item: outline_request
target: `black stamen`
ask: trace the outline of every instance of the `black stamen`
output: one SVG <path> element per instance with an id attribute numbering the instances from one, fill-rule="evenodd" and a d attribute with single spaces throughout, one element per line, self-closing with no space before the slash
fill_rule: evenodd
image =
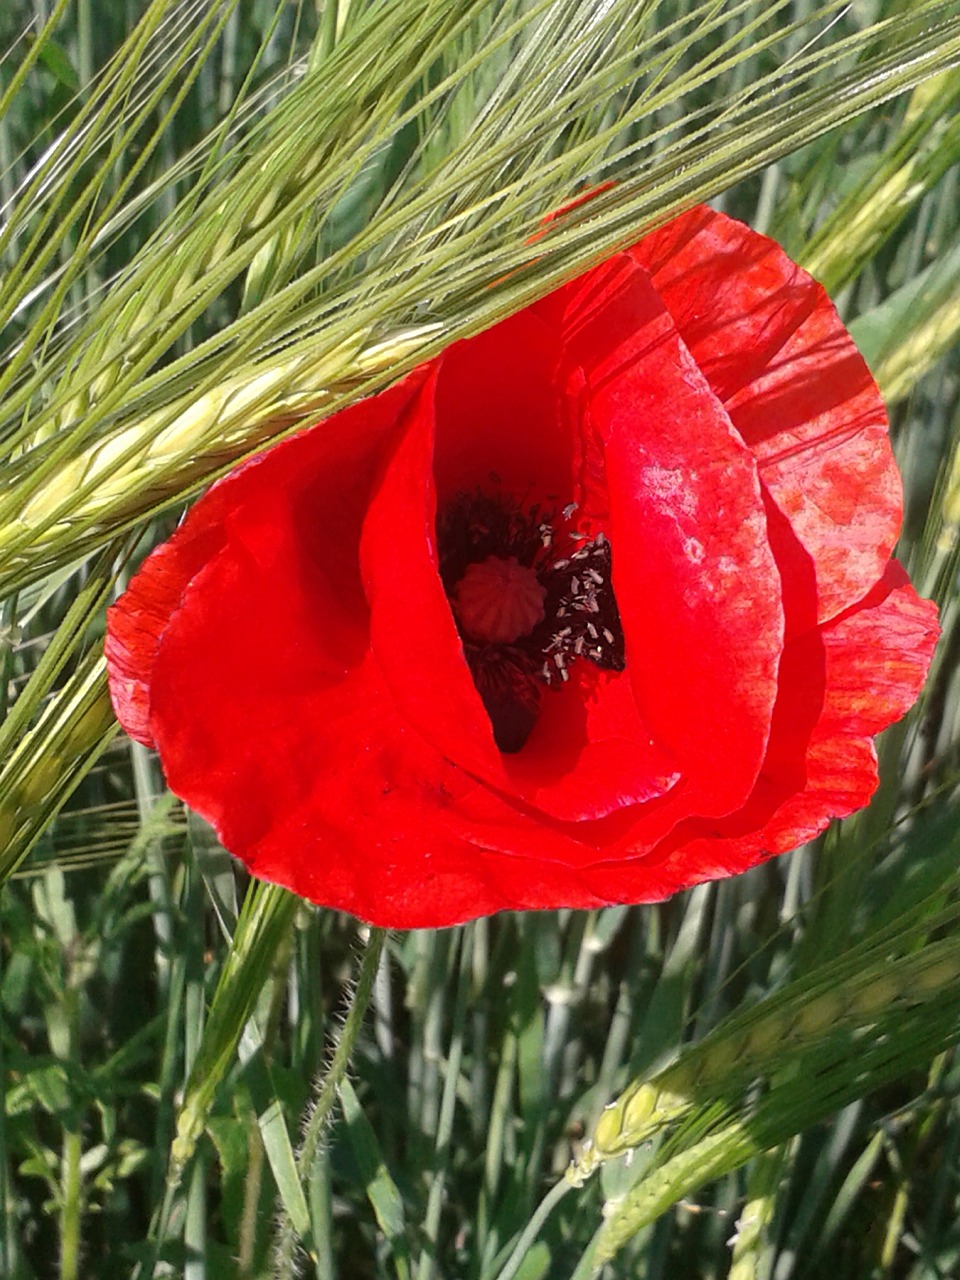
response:
<path id="1" fill-rule="evenodd" d="M 530 657 L 515 646 L 499 645 L 479 646 L 466 642 L 463 649 L 492 727 L 496 744 L 501 752 L 509 754 L 517 752 L 524 746 L 539 716 L 543 685 L 531 663 Z"/>
<path id="2" fill-rule="evenodd" d="M 569 657 L 586 656 L 603 669 L 620 671 L 625 665 L 623 633 L 611 580 L 612 555 L 609 543 L 601 532 L 591 540 L 582 542 L 569 560 L 557 560 L 539 575 L 546 590 L 545 619 L 529 638 L 532 643 L 539 643 L 543 652 L 555 648 Z M 554 675 L 547 683 L 557 683 Z"/>
<path id="3" fill-rule="evenodd" d="M 525 512 L 511 500 L 476 493 L 458 495 L 447 507 L 438 519 L 437 530 L 440 575 L 447 594 L 451 593 L 471 563 L 481 563 L 490 556 L 505 558 L 515 557 L 520 565 L 530 567 L 549 550 L 549 542 L 544 542 L 544 532 L 552 539 L 554 531 L 550 520 L 541 520 L 538 505 Z"/>

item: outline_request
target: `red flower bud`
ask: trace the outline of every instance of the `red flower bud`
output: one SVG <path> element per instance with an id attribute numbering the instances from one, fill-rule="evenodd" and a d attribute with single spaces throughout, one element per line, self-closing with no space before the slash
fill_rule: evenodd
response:
<path id="1" fill-rule="evenodd" d="M 400 383 L 261 455 L 211 488 L 168 542 L 153 552 L 109 616 L 107 651 L 114 708 L 129 734 L 158 750 L 171 788 L 207 819 L 254 874 L 383 926 L 446 925 L 505 908 L 586 907 L 653 900 L 792 848 L 867 802 L 877 783 L 872 737 L 907 710 L 923 682 L 937 633 L 935 607 L 918 598 L 891 555 L 901 519 L 900 487 L 877 389 L 823 290 L 764 236 L 700 207 L 482 335 L 455 345 Z M 490 600 L 499 574 L 506 596 Z"/>

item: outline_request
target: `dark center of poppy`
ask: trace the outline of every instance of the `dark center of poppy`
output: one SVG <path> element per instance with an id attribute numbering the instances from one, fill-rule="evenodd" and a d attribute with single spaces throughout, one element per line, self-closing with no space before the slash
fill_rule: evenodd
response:
<path id="1" fill-rule="evenodd" d="M 576 528 L 574 503 L 558 511 L 544 511 L 539 505 L 524 509 L 509 498 L 478 493 L 458 495 L 439 516 L 437 526 L 440 573 L 460 634 L 466 659 L 492 725 L 498 748 L 508 754 L 522 749 L 539 716 L 544 690 L 560 688 L 569 678 L 569 666 L 581 657 L 603 669 L 621 671 L 625 665 L 623 633 L 611 579 L 612 548 L 602 532 L 592 537 Z"/>

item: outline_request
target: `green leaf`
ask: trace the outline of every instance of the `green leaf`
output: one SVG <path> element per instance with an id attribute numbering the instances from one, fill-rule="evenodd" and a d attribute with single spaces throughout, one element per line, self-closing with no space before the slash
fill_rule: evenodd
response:
<path id="1" fill-rule="evenodd" d="M 352 1085 L 345 1079 L 339 1088 L 345 1121 L 345 1135 L 378 1224 L 383 1233 L 393 1255 L 398 1280 L 405 1280 L 409 1275 L 410 1258 L 403 1202 L 396 1184 L 390 1174 L 374 1130 L 362 1109 Z"/>
<path id="2" fill-rule="evenodd" d="M 77 92 L 79 88 L 79 79 L 67 53 L 60 44 L 52 39 L 48 39 L 42 43 L 39 49 L 39 60 L 46 69 L 51 72 L 58 83 L 72 94 Z"/>

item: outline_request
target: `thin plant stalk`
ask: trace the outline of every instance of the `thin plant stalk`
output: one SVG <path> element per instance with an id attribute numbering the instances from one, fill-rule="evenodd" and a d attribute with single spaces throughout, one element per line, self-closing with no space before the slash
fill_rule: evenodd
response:
<path id="1" fill-rule="evenodd" d="M 297 1158 L 297 1169 L 301 1182 L 307 1183 L 313 1169 L 322 1135 L 331 1115 L 341 1083 L 347 1071 L 365 1015 L 373 993 L 377 972 L 388 935 L 387 930 L 372 928 L 363 955 L 350 1007 L 337 1039 L 329 1068 L 318 1084 L 315 1102 L 310 1110 Z M 292 1275 L 297 1247 L 297 1236 L 288 1214 L 283 1212 L 275 1252 L 274 1269 L 276 1276 Z"/>

